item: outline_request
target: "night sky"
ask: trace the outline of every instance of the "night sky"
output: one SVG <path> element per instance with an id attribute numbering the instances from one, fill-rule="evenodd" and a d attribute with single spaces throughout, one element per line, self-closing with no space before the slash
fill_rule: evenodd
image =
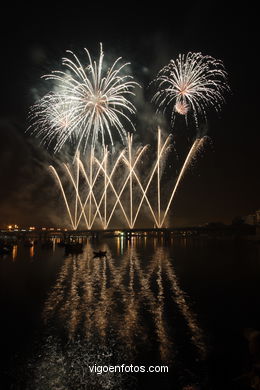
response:
<path id="1" fill-rule="evenodd" d="M 124 60 L 132 62 L 132 72 L 145 89 L 145 95 L 149 96 L 148 85 L 160 69 L 179 54 L 191 51 L 211 55 L 222 60 L 228 72 L 232 93 L 226 96 L 226 104 L 219 116 L 213 109 L 209 114 L 207 133 L 211 140 L 194 166 L 187 174 L 179 188 L 171 216 L 171 225 L 192 225 L 215 221 L 231 222 L 234 217 L 250 214 L 260 207 L 259 158 L 259 101 L 257 97 L 257 85 L 259 69 L 256 54 L 257 23 L 250 6 L 227 8 L 220 2 L 196 3 L 190 6 L 184 2 L 169 9 L 164 2 L 139 9 L 141 4 L 122 2 L 118 8 L 110 2 L 93 6 L 86 2 L 84 8 L 64 5 L 35 5 L 35 9 L 27 6 L 2 9 L 1 26 L 1 67 L 0 146 L 0 225 L 15 223 L 26 225 L 63 224 L 63 207 L 57 206 L 58 191 L 46 167 L 53 159 L 51 151 L 46 151 L 39 141 L 25 132 L 28 125 L 27 117 L 29 108 L 35 101 L 36 96 L 42 96 L 44 83 L 40 78 L 45 73 L 58 68 L 66 49 L 70 49 L 80 54 L 85 46 L 95 57 L 98 53 L 99 41 L 103 43 L 105 54 L 115 58 L 122 56 Z M 145 143 L 150 142 L 151 130 L 146 122 L 139 125 L 139 139 Z M 180 126 L 192 138 L 191 130 Z M 141 121 L 140 111 L 137 120 Z"/>

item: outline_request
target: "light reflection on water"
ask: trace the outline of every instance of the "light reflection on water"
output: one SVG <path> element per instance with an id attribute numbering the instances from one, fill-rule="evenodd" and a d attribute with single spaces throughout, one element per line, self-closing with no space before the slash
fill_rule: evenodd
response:
<path id="1" fill-rule="evenodd" d="M 163 363 L 174 367 L 176 356 L 180 359 L 179 346 L 184 336 L 197 360 L 205 357 L 206 351 L 201 330 L 194 314 L 189 306 L 187 297 L 181 289 L 167 248 L 159 245 L 157 240 L 153 242 L 153 249 L 149 255 L 144 241 L 145 257 L 138 250 L 137 240 L 127 241 L 117 238 L 115 243 L 116 257 L 106 243 L 98 247 L 107 251 L 107 258 L 93 258 L 93 247 L 89 241 L 86 243 L 83 254 L 66 256 L 56 281 L 45 303 L 43 317 L 48 337 L 43 347 L 43 352 L 36 368 L 37 376 L 41 375 L 43 369 L 56 369 L 60 377 L 59 389 L 65 389 L 61 383 L 68 381 L 68 374 L 65 367 L 69 360 L 74 372 L 83 384 L 83 376 L 90 384 L 86 369 L 88 364 L 131 364 L 138 360 L 139 351 L 147 351 L 146 355 L 152 354 L 154 360 L 151 364 Z M 125 378 L 107 376 L 97 377 L 94 382 L 92 375 L 90 388 L 126 388 Z M 45 388 L 34 382 L 35 389 Z M 49 379 L 46 386 L 53 386 Z M 59 344 L 66 346 L 65 351 Z M 78 381 L 77 388 L 82 389 Z M 178 337 L 178 326 L 181 333 Z M 131 383 L 129 377 L 126 383 Z"/>
<path id="2" fill-rule="evenodd" d="M 17 250 L 18 246 L 16 245 L 14 245 L 12 251 L 12 260 L 15 261 L 17 257 L 18 249 Z"/>
<path id="3" fill-rule="evenodd" d="M 34 251 L 22 241 L 13 247 L 13 252 L 0 258 L 2 298 L 2 334 L 4 363 L 4 382 L 15 382 L 13 389 L 39 390 L 52 389 L 66 390 L 89 389 L 146 389 L 154 388 L 182 390 L 198 383 L 201 389 L 216 388 L 207 382 L 215 383 L 216 379 L 208 368 L 210 364 L 218 367 L 218 378 L 225 381 L 225 367 L 230 367 L 230 356 L 244 356 L 244 343 L 240 335 L 246 319 L 247 323 L 255 321 L 259 306 L 256 293 L 259 289 L 259 246 L 242 241 L 179 239 L 165 241 L 161 238 L 137 237 L 128 240 L 119 238 L 108 238 L 104 241 L 92 240 L 87 242 L 81 255 L 65 255 L 61 245 L 45 245 L 39 240 L 34 242 Z M 128 364 L 149 365 L 168 364 L 171 372 L 166 375 L 150 375 L 148 379 L 141 374 L 105 375 L 98 376 L 90 373 L 87 366 L 92 365 L 113 365 Z M 210 353 L 206 359 L 203 333 L 197 319 L 203 321 Z M 108 250 L 107 258 L 93 259 L 93 250 Z M 240 369 L 234 360 L 229 376 L 233 378 Z M 235 336 L 227 330 L 231 323 Z M 226 356 L 218 354 L 227 350 Z M 216 341 L 212 346 L 213 336 Z M 184 290 L 190 291 L 188 296 Z"/>

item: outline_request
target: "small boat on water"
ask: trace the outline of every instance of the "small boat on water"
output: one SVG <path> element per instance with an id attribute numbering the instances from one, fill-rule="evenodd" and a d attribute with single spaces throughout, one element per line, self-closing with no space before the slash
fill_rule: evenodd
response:
<path id="1" fill-rule="evenodd" d="M 93 256 L 94 254 L 93 258 L 96 258 L 107 257 L 107 251 L 103 251 L 99 250 L 100 251 L 93 251 Z"/>

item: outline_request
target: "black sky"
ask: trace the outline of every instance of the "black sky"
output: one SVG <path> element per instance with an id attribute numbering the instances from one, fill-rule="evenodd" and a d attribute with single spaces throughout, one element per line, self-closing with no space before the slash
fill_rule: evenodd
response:
<path id="1" fill-rule="evenodd" d="M 42 92 L 41 75 L 57 67 L 67 48 L 80 53 L 83 47 L 87 47 L 92 53 L 97 54 L 99 42 L 103 42 L 105 52 L 115 57 L 121 56 L 132 63 L 133 73 L 145 88 L 162 66 L 181 52 L 197 51 L 222 59 L 228 72 L 232 93 L 226 97 L 227 102 L 220 116 L 213 112 L 209 116 L 208 134 L 212 140 L 194 167 L 186 176 L 178 191 L 172 215 L 175 224 L 196 224 L 212 221 L 230 222 L 236 215 L 246 215 L 260 208 L 259 159 L 259 138 L 257 84 L 258 79 L 257 44 L 257 25 L 255 13 L 250 4 L 242 7 L 228 7 L 228 3 L 214 2 L 203 3 L 193 2 L 192 6 L 184 2 L 178 5 L 162 3 L 155 6 L 123 2 L 118 7 L 109 2 L 92 6 L 87 1 L 83 8 L 63 3 L 51 5 L 44 4 L 33 7 L 25 6 L 18 7 L 13 5 L 2 10 L 1 21 L 1 64 L 0 149 L 0 226 L 5 223 L 34 224 L 55 223 L 57 209 L 55 201 L 58 192 L 54 187 L 46 167 L 51 156 L 35 140 L 24 133 L 28 124 L 27 116 L 30 105 L 35 101 L 35 95 Z"/>

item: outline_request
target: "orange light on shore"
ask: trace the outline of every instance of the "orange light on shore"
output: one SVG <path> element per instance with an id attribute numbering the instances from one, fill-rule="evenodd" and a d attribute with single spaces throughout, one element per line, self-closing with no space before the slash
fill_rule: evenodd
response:
<path id="1" fill-rule="evenodd" d="M 20 227 L 16 224 L 12 224 L 14 225 L 9 225 L 7 226 L 8 230 L 14 230 L 15 229 L 16 230 Z"/>

